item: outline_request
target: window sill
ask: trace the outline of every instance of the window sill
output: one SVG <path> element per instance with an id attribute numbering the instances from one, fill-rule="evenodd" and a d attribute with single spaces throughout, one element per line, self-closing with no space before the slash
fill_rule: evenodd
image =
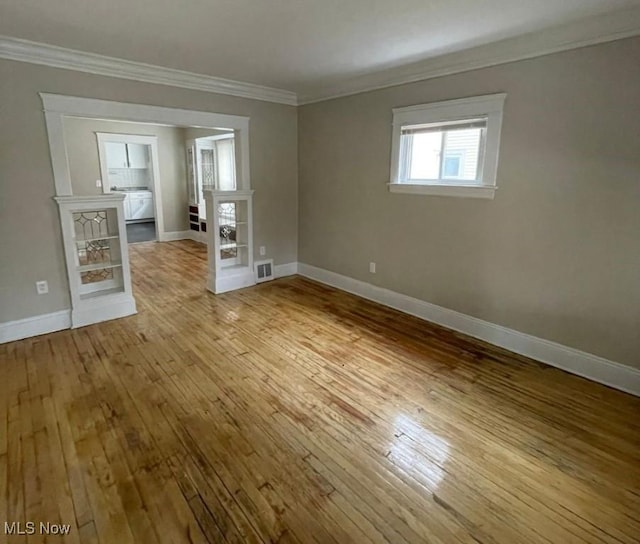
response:
<path id="1" fill-rule="evenodd" d="M 498 187 L 491 185 L 470 185 L 438 184 L 418 184 L 396 183 L 388 183 L 389 191 L 393 193 L 412 194 L 439 196 L 445 196 L 475 198 L 493 199 L 496 191 Z"/>

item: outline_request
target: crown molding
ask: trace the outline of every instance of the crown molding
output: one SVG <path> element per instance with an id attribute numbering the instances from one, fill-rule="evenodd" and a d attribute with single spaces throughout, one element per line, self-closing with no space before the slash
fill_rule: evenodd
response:
<path id="1" fill-rule="evenodd" d="M 298 105 L 295 92 L 243 82 L 137 62 L 101 55 L 0 35 L 0 58 L 112 77 L 183 88 L 289 105 Z"/>
<path id="2" fill-rule="evenodd" d="M 349 79 L 308 93 L 298 93 L 298 105 L 304 105 L 361 93 L 425 80 L 537 57 L 640 35 L 640 8 L 632 8 L 585 19 L 575 22 L 525 34 L 519 36 L 436 56 L 414 63 Z"/>
<path id="3" fill-rule="evenodd" d="M 264 101 L 290 105 L 302 105 L 425 80 L 537 57 L 640 35 L 640 8 L 632 8 L 590 18 L 458 51 L 443 54 L 410 64 L 366 74 L 331 84 L 321 85 L 307 93 L 300 93 L 264 86 L 131 61 L 0 35 L 0 58 L 101 75 Z"/>

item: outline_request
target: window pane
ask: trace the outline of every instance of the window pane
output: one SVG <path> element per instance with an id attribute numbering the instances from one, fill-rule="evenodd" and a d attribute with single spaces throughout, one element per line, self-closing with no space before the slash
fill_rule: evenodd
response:
<path id="1" fill-rule="evenodd" d="M 445 142 L 443 158 L 443 179 L 477 180 L 478 174 L 478 166 L 479 152 L 482 130 L 481 128 L 470 128 L 472 129 L 450 130 L 445 132 Z"/>
<path id="2" fill-rule="evenodd" d="M 442 143 L 442 132 L 426 132 L 424 133 L 414 134 L 408 138 L 412 139 L 411 152 L 411 156 L 408 179 L 439 179 L 441 149 Z"/>
<path id="3" fill-rule="evenodd" d="M 218 157 L 218 185 L 220 190 L 235 190 L 236 186 L 235 177 L 235 166 L 234 143 L 234 139 L 227 139 L 216 142 Z"/>
<path id="4" fill-rule="evenodd" d="M 443 164 L 443 178 L 455 178 L 460 176 L 461 164 L 461 158 L 454 156 L 445 156 Z"/>

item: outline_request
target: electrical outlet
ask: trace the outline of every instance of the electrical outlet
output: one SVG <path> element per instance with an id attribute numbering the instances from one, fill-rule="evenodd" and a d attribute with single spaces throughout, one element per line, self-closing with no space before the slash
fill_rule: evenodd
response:
<path id="1" fill-rule="evenodd" d="M 48 282 L 43 280 L 44 281 L 37 281 L 36 284 L 36 290 L 39 295 L 48 293 Z"/>
<path id="2" fill-rule="evenodd" d="M 259 252 L 260 256 L 265 256 L 266 254 L 266 247 L 264 246 L 260 246 L 259 248 Z"/>
<path id="3" fill-rule="evenodd" d="M 97 179 L 96 182 L 96 187 L 102 187 L 102 181 L 99 179 Z"/>
<path id="4" fill-rule="evenodd" d="M 375 274 L 376 272 L 376 263 L 374 262 L 370 262 L 369 265 L 369 272 Z"/>

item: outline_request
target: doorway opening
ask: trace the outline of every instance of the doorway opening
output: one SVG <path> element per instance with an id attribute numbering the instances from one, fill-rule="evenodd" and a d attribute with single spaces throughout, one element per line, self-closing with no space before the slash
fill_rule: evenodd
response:
<path id="1" fill-rule="evenodd" d="M 71 302 L 71 328 L 137 313 L 132 291 L 127 244 L 122 243 L 127 235 L 124 206 L 125 193 L 110 190 L 128 185 L 135 188 L 141 174 L 129 171 L 121 174 L 121 181 L 111 184 L 106 151 L 101 169 L 97 171 L 97 133 L 126 133 L 125 145 L 113 154 L 121 157 L 122 169 L 132 170 L 142 156 L 150 164 L 174 155 L 174 165 L 182 165 L 172 174 L 165 176 L 165 170 L 156 169 L 148 178 L 152 191 L 156 237 L 160 242 L 189 239 L 207 242 L 208 265 L 207 288 L 216 293 L 256 284 L 253 272 L 250 171 L 249 164 L 249 118 L 231 115 L 41 93 L 45 114 L 56 193 L 55 199 L 58 203 Z M 216 131 L 233 132 L 235 180 L 235 190 L 216 189 L 216 184 L 201 187 L 207 201 L 205 227 L 206 238 L 194 238 L 188 221 L 192 206 L 187 194 L 188 190 L 184 142 L 188 132 L 196 130 L 207 133 L 187 136 L 192 139 L 218 135 Z M 218 205 L 229 201 L 242 203 L 247 219 L 235 217 L 236 233 L 235 242 L 242 261 L 234 266 L 224 266 L 220 255 L 224 247 L 219 235 L 219 222 Z M 181 144 L 172 146 L 175 154 L 158 141 L 159 154 L 154 148 L 128 149 L 126 144 L 131 143 L 131 136 L 149 135 L 162 128 L 169 130 Z M 100 224 L 108 224 L 108 228 L 95 234 L 78 231 L 77 225 L 107 217 Z M 103 278 L 112 268 L 118 271 L 117 285 L 111 288 Z M 71 125 L 83 121 L 89 133 L 73 131 Z M 98 123 L 116 124 L 119 128 L 92 128 Z M 131 123 L 138 125 L 134 132 L 131 128 L 119 130 Z M 87 243 L 101 251 L 87 252 Z M 89 293 L 86 283 L 92 283 Z M 195 210 L 200 220 L 199 211 L 196 205 Z"/>
<path id="2" fill-rule="evenodd" d="M 118 192 L 124 193 L 124 214 L 128 243 L 138 243 L 158 240 L 163 229 L 162 212 L 162 202 L 160 184 L 160 170 L 158 156 L 158 137 L 117 133 L 105 133 L 97 132 L 97 136 L 103 193 Z"/>
<path id="3" fill-rule="evenodd" d="M 232 129 L 191 129 L 186 131 L 185 146 L 186 150 L 188 194 L 189 202 L 189 223 L 191 231 L 205 233 L 207 220 L 205 190 L 230 191 L 237 190 L 236 173 L 235 134 Z"/>

